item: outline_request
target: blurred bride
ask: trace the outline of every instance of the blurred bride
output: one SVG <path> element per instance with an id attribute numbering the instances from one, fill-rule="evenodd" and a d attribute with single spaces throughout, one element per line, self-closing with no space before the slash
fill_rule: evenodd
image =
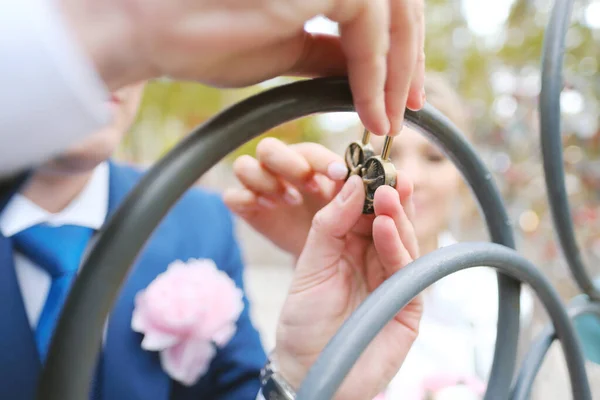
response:
<path id="1" fill-rule="evenodd" d="M 479 267 L 458 272 L 440 280 L 424 291 L 424 313 L 420 325 L 419 334 L 404 363 L 385 393 L 385 399 L 404 400 L 439 399 L 480 399 L 488 379 L 493 358 L 497 326 L 498 292 L 496 274 L 491 268 Z M 450 230 L 450 226 L 465 217 L 465 204 L 472 204 L 471 196 L 455 165 L 433 144 L 416 130 L 406 128 L 394 140 L 391 157 L 397 168 L 406 172 L 414 180 L 415 227 L 422 255 L 442 247 L 454 244 L 456 240 Z M 442 77 L 434 74 L 427 74 L 426 89 L 428 102 L 447 116 L 467 137 L 471 137 L 471 127 L 463 102 Z M 533 307 L 533 299 L 527 288 L 523 288 L 521 304 L 521 326 L 529 324 Z M 379 144 L 382 138 L 374 138 L 374 144 Z"/>

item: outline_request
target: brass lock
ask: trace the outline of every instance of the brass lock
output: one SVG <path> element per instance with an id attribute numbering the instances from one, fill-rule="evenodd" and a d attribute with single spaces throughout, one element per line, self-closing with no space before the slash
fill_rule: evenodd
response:
<path id="1" fill-rule="evenodd" d="M 375 155 L 375 151 L 369 141 L 370 137 L 370 132 L 365 128 L 361 141 L 355 141 L 351 143 L 346 150 L 345 157 L 345 161 L 348 168 L 348 174 L 346 179 L 353 175 L 361 175 L 361 169 L 367 159 Z"/>
<path id="2" fill-rule="evenodd" d="M 381 155 L 371 157 L 366 160 L 362 169 L 361 174 L 365 190 L 365 202 L 363 206 L 363 214 L 374 214 L 374 197 L 376 189 L 384 184 L 395 188 L 397 181 L 397 171 L 394 165 L 389 158 L 390 155 L 393 138 L 386 135 Z"/>
<path id="3" fill-rule="evenodd" d="M 373 147 L 369 142 L 370 136 L 370 132 L 365 129 L 362 140 L 353 142 L 348 146 L 345 156 L 345 160 L 349 171 L 346 179 L 353 175 L 360 175 L 363 181 L 365 193 L 365 202 L 363 206 L 363 214 L 374 214 L 374 195 L 377 188 L 382 185 L 396 186 L 396 179 L 397 173 L 393 164 L 389 159 L 393 138 L 386 135 L 381 155 L 376 156 Z"/>

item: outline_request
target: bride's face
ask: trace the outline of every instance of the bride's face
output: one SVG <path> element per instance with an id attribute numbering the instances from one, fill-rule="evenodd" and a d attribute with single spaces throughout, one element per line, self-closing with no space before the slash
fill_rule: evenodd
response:
<path id="1" fill-rule="evenodd" d="M 461 181 L 460 173 L 451 161 L 432 143 L 419 132 L 406 126 L 401 133 L 394 138 L 390 157 L 396 168 L 407 174 L 414 181 L 414 202 L 416 214 L 415 225 L 417 236 L 420 242 L 426 242 L 436 239 L 438 234 L 447 228 L 453 213 L 458 213 L 462 210 L 453 208 L 457 206 L 457 199 L 460 195 Z M 376 150 L 380 151 L 383 141 L 381 137 L 371 139 Z"/>
<path id="2" fill-rule="evenodd" d="M 111 157 L 134 121 L 138 110 L 145 82 L 131 85 L 112 93 L 110 100 L 110 105 L 113 115 L 113 119 L 110 125 L 103 129 L 90 135 L 84 140 L 76 144 L 47 165 L 45 169 L 48 172 L 65 174 L 82 173 L 91 171 L 100 163 Z"/>

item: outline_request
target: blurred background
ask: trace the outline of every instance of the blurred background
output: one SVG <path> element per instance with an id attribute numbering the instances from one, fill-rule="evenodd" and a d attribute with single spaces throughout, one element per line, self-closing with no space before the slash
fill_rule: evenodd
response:
<path id="1" fill-rule="evenodd" d="M 544 33 L 552 0 L 427 0 L 426 66 L 428 70 L 443 72 L 463 97 L 475 122 L 474 144 L 492 172 L 504 196 L 517 237 L 519 251 L 535 263 L 549 277 L 566 301 L 577 294 L 557 244 L 550 217 L 540 158 L 537 105 L 540 86 L 540 59 Z M 598 95 L 600 91 L 600 0 L 575 1 L 572 23 L 566 41 L 565 68 L 565 87 L 561 98 L 564 152 L 568 192 L 579 243 L 594 274 L 598 276 L 600 256 L 600 139 Z M 256 86 L 239 90 L 220 90 L 196 84 L 159 80 L 148 84 L 137 121 L 120 150 L 118 159 L 149 166 L 167 152 L 194 127 L 229 105 L 270 87 L 287 83 L 292 79 L 275 79 Z M 273 346 L 275 322 L 289 282 L 293 260 L 253 232 L 241 220 L 238 225 L 240 238 L 248 265 L 247 285 L 254 304 L 253 314 L 267 348 Z M 266 133 L 290 143 L 301 141 L 319 142 L 342 154 L 347 144 L 360 136 L 362 127 L 355 113 L 331 113 L 302 119 L 286 124 Z M 558 348 L 546 362 L 536 385 L 536 398 L 561 399 L 570 397 L 567 376 Z M 253 154 L 258 138 L 241 147 L 206 174 L 198 184 L 218 190 L 237 184 L 231 170 L 232 160 L 242 154 Z M 457 239 L 488 239 L 477 210 L 469 218 L 452 228 Z M 307 24 L 307 30 L 336 33 L 337 25 L 323 18 L 316 18 Z M 536 326 L 531 331 L 532 336 L 547 319 L 538 304 L 535 311 Z M 595 386 L 599 386 L 599 372 L 590 366 Z"/>

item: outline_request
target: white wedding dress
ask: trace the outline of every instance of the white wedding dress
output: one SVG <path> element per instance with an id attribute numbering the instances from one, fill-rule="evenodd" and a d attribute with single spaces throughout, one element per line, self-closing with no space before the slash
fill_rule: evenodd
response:
<path id="1" fill-rule="evenodd" d="M 439 374 L 459 374 L 465 376 L 474 376 L 486 383 L 490 372 L 494 351 L 498 303 L 496 271 L 490 268 L 478 267 L 461 271 L 444 278 L 433 285 L 424 292 L 424 313 L 420 324 L 419 335 L 409 353 L 399 372 L 389 385 L 385 396 L 385 400 L 421 400 L 421 392 L 422 380 Z M 523 287 L 521 299 L 521 321 L 522 327 L 530 321 L 533 308 L 533 298 L 527 287 Z M 438 240 L 438 248 L 457 243 L 450 233 L 443 233 Z M 460 395 L 456 400 L 466 398 Z"/>

